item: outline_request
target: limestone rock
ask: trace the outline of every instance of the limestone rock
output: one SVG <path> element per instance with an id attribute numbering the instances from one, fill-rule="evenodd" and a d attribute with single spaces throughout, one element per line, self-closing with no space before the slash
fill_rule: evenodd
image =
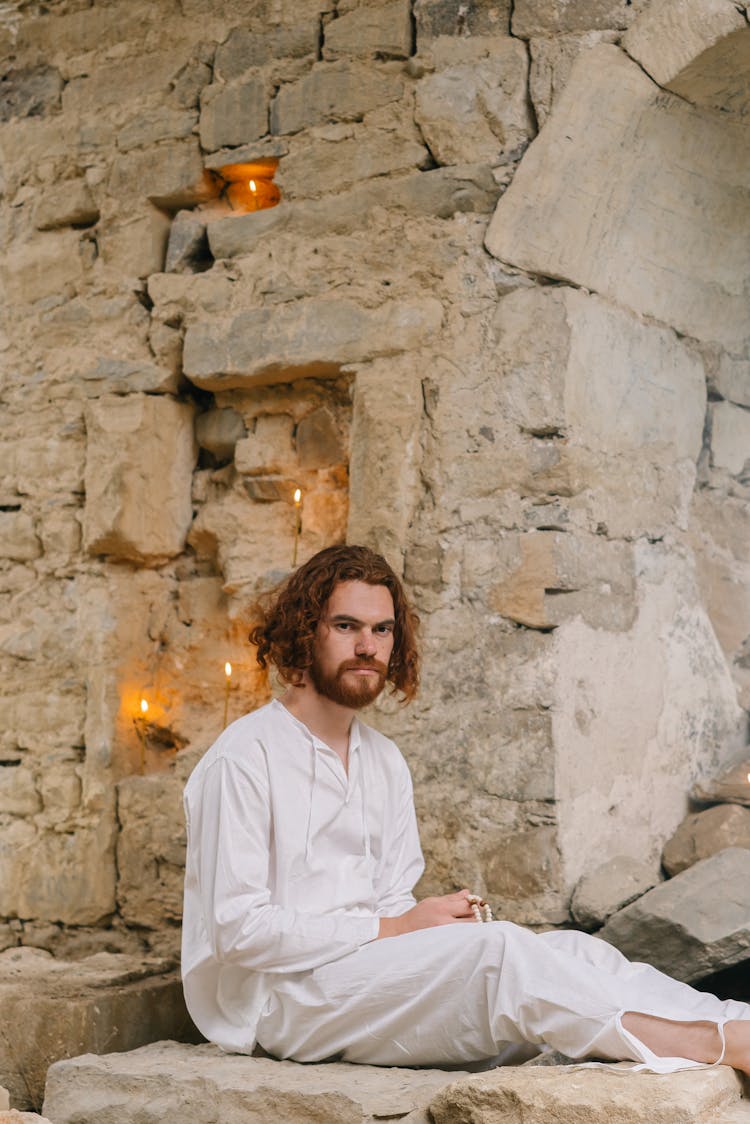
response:
<path id="1" fill-rule="evenodd" d="M 20 764 L 16 766 L 6 766 L 0 769 L 0 814 L 4 813 L 19 816 L 28 816 L 33 815 L 42 810 L 42 803 L 35 782 L 33 772 L 27 765 Z"/>
<path id="2" fill-rule="evenodd" d="M 201 98 L 200 136 L 203 147 L 208 151 L 214 151 L 225 146 L 241 145 L 260 137 L 268 131 L 268 108 L 264 84 L 259 78 L 252 77 L 240 82 L 212 85 L 204 89 Z"/>
<path id="3" fill-rule="evenodd" d="M 5 288 L 7 298 L 18 305 L 30 303 L 62 293 L 72 296 L 75 287 L 82 279 L 84 267 L 80 251 L 80 237 L 75 231 L 59 230 L 40 234 L 37 238 L 15 246 L 11 246 L 5 251 L 0 268 L 0 278 Z"/>
<path id="4" fill-rule="evenodd" d="M 84 519 L 84 541 L 89 553 L 107 554 L 153 565 L 181 553 L 192 517 L 190 493 L 191 475 L 195 462 L 192 406 L 156 396 L 131 395 L 126 398 L 105 398 L 89 405 L 87 417 L 86 505 Z"/>
<path id="5" fill-rule="evenodd" d="M 623 47 L 658 84 L 692 101 L 737 111 L 748 100 L 740 75 L 747 66 L 748 48 L 744 44 L 747 25 L 742 13 L 728 0 L 664 0 L 659 4 L 649 6 L 639 17 L 623 38 Z"/>
<path id="6" fill-rule="evenodd" d="M 715 340 L 740 353 L 746 336 L 733 279 L 742 274 L 735 233 L 741 214 L 731 186 L 738 157 L 739 122 L 724 114 L 720 121 L 663 92 L 617 48 L 604 43 L 578 56 L 565 89 L 536 141 L 528 148 L 508 190 L 501 198 L 485 239 L 488 250 L 502 261 L 547 276 L 571 280 L 632 309 L 663 321 L 700 339 Z M 709 253 L 700 232 L 705 215 L 720 211 L 727 217 L 713 237 L 719 241 Z M 590 207 L 603 167 L 613 168 L 605 207 Z M 712 149 L 711 166 L 704 169 L 698 154 L 706 144 Z M 664 269 L 680 279 L 678 300 L 675 286 L 663 284 Z M 622 166 L 622 147 L 638 155 Z M 693 155 L 685 160 L 686 145 Z"/>
<path id="7" fill-rule="evenodd" d="M 567 82 L 573 65 L 580 54 L 603 42 L 615 42 L 617 31 L 593 31 L 534 37 L 530 40 L 529 47 L 531 59 L 529 75 L 529 91 L 539 127 L 543 125 Z"/>
<path id="8" fill-rule="evenodd" d="M 284 85 L 271 103 L 271 132 L 279 134 L 295 133 L 307 127 L 334 121 L 359 120 L 367 111 L 399 99 L 403 93 L 403 83 L 390 68 L 373 72 L 372 67 L 343 61 L 332 64 L 319 64 L 296 82 Z"/>
<path id="9" fill-rule="evenodd" d="M 315 136 L 309 137 L 283 161 L 275 178 L 285 198 L 298 199 L 328 195 L 367 179 L 414 170 L 425 165 L 429 159 L 428 149 L 410 137 L 403 137 L 389 130 L 350 126 L 355 135 Z"/>
<path id="10" fill-rule="evenodd" d="M 182 782 L 171 774 L 128 777 L 118 784 L 118 817 L 120 828 L 117 846 L 117 896 L 121 915 L 128 924 L 154 929 L 166 924 L 179 924 L 182 915 L 185 839 L 182 808 Z"/>
<path id="11" fill-rule="evenodd" d="M 410 5 L 408 0 L 381 0 L 376 4 L 361 0 L 357 5 L 325 25 L 322 57 L 328 61 L 349 56 L 374 56 L 388 58 L 407 58 L 411 52 L 412 35 Z"/>
<path id="12" fill-rule="evenodd" d="M 571 911 L 575 920 L 585 928 L 590 929 L 598 928 L 613 914 L 652 888 L 658 882 L 658 877 L 651 867 L 627 855 L 619 855 L 609 860 L 581 879 L 575 889 L 571 903 Z"/>
<path id="13" fill-rule="evenodd" d="M 195 427 L 196 439 L 200 447 L 210 452 L 220 460 L 230 460 L 234 454 L 235 447 L 240 440 L 246 436 L 246 428 L 241 416 L 231 406 L 219 409 L 211 409 L 197 416 Z"/>
<path id="14" fill-rule="evenodd" d="M 177 392 L 180 381 L 178 373 L 172 369 L 157 365 L 149 361 L 127 360 L 101 356 L 94 367 L 81 373 L 81 377 L 84 382 L 85 393 L 90 397 L 105 397 L 109 395 L 125 395 L 137 393 L 152 394 L 156 393 L 173 394 Z"/>
<path id="15" fill-rule="evenodd" d="M 80 179 L 67 181 L 63 185 L 42 194 L 34 213 L 35 226 L 42 231 L 71 225 L 78 226 L 85 226 L 96 222 L 99 217 L 99 209 L 95 202 L 85 181 Z"/>
<path id="16" fill-rule="evenodd" d="M 56 68 L 42 64 L 38 66 L 11 68 L 4 73 L 0 93 L 0 121 L 4 122 L 19 117 L 36 117 L 59 109 L 63 84 L 62 76 Z"/>
<path id="17" fill-rule="evenodd" d="M 9 1099 L 9 1095 L 8 1091 L 4 1087 L 0 1087 L 0 1110 L 4 1111 L 9 1109 L 10 1105 Z"/>
<path id="18" fill-rule="evenodd" d="M 163 141 L 188 137 L 194 132 L 197 121 L 197 115 L 192 109 L 188 111 L 160 106 L 143 112 L 117 133 L 117 146 L 120 151 L 126 152 L 132 149 L 151 146 Z"/>
<path id="19" fill-rule="evenodd" d="M 12 1104 L 19 1109 L 41 1109 L 47 1068 L 52 1062 L 93 1050 L 104 1052 L 130 1049 L 169 1035 L 187 1042 L 199 1040 L 185 1008 L 179 977 L 168 961 L 102 952 L 75 962 L 56 959 L 38 949 L 20 948 L 0 952 L 0 996 L 3 1012 L 3 1035 L 0 1039 L 0 1079 L 9 1091 Z"/>
<path id="20" fill-rule="evenodd" d="M 295 434 L 295 442 L 298 460 L 301 468 L 306 469 L 324 468 L 333 465 L 347 463 L 347 454 L 339 428 L 331 412 L 324 406 L 305 415 L 298 423 Z"/>
<path id="21" fill-rule="evenodd" d="M 712 405 L 711 457 L 712 465 L 725 469 L 734 476 L 747 475 L 750 471 L 750 411 L 734 405 L 729 402 L 722 402 Z"/>
<path id="22" fill-rule="evenodd" d="M 662 857 L 664 868 L 671 877 L 703 860 L 729 847 L 742 847 L 750 849 L 750 810 L 736 805 L 718 805 L 704 811 L 690 815 L 681 823 L 676 832 L 666 843 Z"/>
<path id="23" fill-rule="evenodd" d="M 180 211 L 175 217 L 170 230 L 164 267 L 165 272 L 196 272 L 210 263 L 210 258 L 206 233 L 206 225 L 191 211 Z"/>
<path id="24" fill-rule="evenodd" d="M 740 762 L 715 779 L 704 779 L 696 782 L 691 791 L 691 798 L 699 802 L 710 803 L 732 803 L 750 806 L 750 758 Z"/>
<path id="25" fill-rule="evenodd" d="M 215 75 L 222 81 L 229 82 L 240 77 L 250 68 L 263 66 L 272 58 L 296 58 L 317 53 L 320 28 L 318 20 L 308 20 L 298 17 L 292 25 L 250 30 L 243 26 L 233 28 L 226 40 L 217 47 L 214 64 Z"/>
<path id="26" fill-rule="evenodd" d="M 734 847 L 704 859 L 658 886 L 611 917 L 598 935 L 616 946 L 630 959 L 645 961 L 683 981 L 689 982 L 721 970 L 748 958 L 750 947 L 750 866 L 747 849 Z"/>
<path id="27" fill-rule="evenodd" d="M 569 1067 L 502 1067 L 483 1074 L 462 1079 L 440 1091 L 430 1102 L 429 1112 L 435 1124 L 498 1124 L 502 1121 L 523 1120 L 524 1124 L 597 1124 L 604 1119 L 620 1124 L 674 1124 L 678 1120 L 687 1124 L 704 1124 L 707 1120 L 720 1122 L 723 1113 L 741 1108 L 742 1085 L 739 1075 L 727 1067 L 679 1072 L 664 1076 L 630 1072 L 630 1064 L 621 1064 L 601 1069 L 573 1069 Z M 745 1110 L 750 1120 L 750 1109 Z"/>
<path id="28" fill-rule="evenodd" d="M 110 193 L 116 198 L 128 197 L 141 199 L 145 196 L 156 206 L 169 211 L 174 211 L 208 201 L 219 194 L 219 188 L 214 178 L 205 170 L 200 147 L 195 137 L 161 143 L 151 151 L 136 150 L 120 156 L 114 160 L 107 184 Z"/>
<path id="29" fill-rule="evenodd" d="M 491 35 L 496 36 L 509 33 L 511 4 L 509 0 L 431 0 L 416 0 L 414 7 L 417 29 L 417 42 L 419 50 L 437 36 Z"/>
<path id="30" fill-rule="evenodd" d="M 521 38 L 528 38 L 532 36 L 603 29 L 621 29 L 627 27 L 647 5 L 647 0 L 571 0 L 518 0 L 513 9 L 512 34 Z"/>
<path id="31" fill-rule="evenodd" d="M 40 541 L 36 534 L 33 520 L 30 516 L 22 511 L 1 511 L 0 516 L 0 557 L 11 559 L 17 561 L 28 561 L 38 558 L 41 553 Z"/>
<path id="32" fill-rule="evenodd" d="M 343 367 L 382 355 L 392 356 L 415 347 L 439 327 L 442 319 L 442 309 L 438 301 L 431 298 L 383 305 L 373 310 L 365 310 L 346 300 L 303 300 L 277 307 L 258 309 L 239 314 L 229 322 L 206 322 L 188 325 L 184 348 L 184 367 L 187 378 L 205 389 L 228 389 L 234 387 L 260 385 L 309 377 L 326 378 L 338 375 Z"/>
<path id="33" fill-rule="evenodd" d="M 716 388 L 723 397 L 738 405 L 750 407 L 750 363 L 746 360 L 739 360 L 725 354 L 721 356 L 718 372 L 714 379 Z"/>
<path id="34" fill-rule="evenodd" d="M 163 269 L 165 254 L 170 228 L 169 216 L 160 207 L 146 202 L 133 213 L 120 213 L 113 221 L 103 223 L 97 239 L 102 261 L 109 271 L 140 279 Z M 179 205 L 183 205 L 184 199 L 181 195 Z"/>
<path id="35" fill-rule="evenodd" d="M 15 1110 L 11 1110 L 4 1112 L 0 1110 L 0 1124 L 36 1124 L 53 1124 L 47 1118 L 34 1113 L 20 1112 Z"/>
<path id="36" fill-rule="evenodd" d="M 324 1120 L 329 1124 L 372 1124 L 385 1117 L 397 1120 L 424 1109 L 436 1091 L 457 1077 L 439 1070 L 388 1069 L 340 1063 L 301 1066 L 291 1062 L 225 1054 L 213 1045 L 190 1047 L 171 1042 L 162 1042 L 124 1054 L 96 1057 L 91 1054 L 59 1063 L 49 1073 L 44 1109 L 58 1124 L 92 1124 L 106 1120 L 116 1111 L 121 1124 L 134 1124 L 157 1100 L 162 1119 L 176 1114 L 187 1124 L 203 1122 L 211 1116 L 230 1120 L 240 1104 L 246 1121 L 287 1120 L 299 1124 Z"/>
<path id="37" fill-rule="evenodd" d="M 528 61 L 526 49 L 518 39 L 495 39 L 491 56 L 450 66 L 422 79 L 416 89 L 415 118 L 436 161 L 441 164 L 485 163 L 495 165 L 516 160 L 533 134 L 534 128 L 530 115 L 527 96 Z"/>
<path id="38" fill-rule="evenodd" d="M 240 473 L 251 475 L 271 475 L 285 472 L 296 462 L 292 438 L 293 432 L 293 418 L 287 414 L 261 416 L 256 420 L 254 432 L 238 441 L 235 451 L 235 466 Z"/>

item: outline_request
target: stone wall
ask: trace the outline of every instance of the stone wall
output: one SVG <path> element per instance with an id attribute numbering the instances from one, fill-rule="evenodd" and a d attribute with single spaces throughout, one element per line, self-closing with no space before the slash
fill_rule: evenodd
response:
<path id="1" fill-rule="evenodd" d="M 750 696 L 750 370 L 747 304 L 747 82 L 750 30 L 731 0 L 600 0 L 596 2 L 451 0 L 111 0 L 18 1 L 0 6 L 3 292 L 0 541 L 0 947 L 21 942 L 68 951 L 177 946 L 184 841 L 179 799 L 184 778 L 224 723 L 270 695 L 245 639 L 254 598 L 290 570 L 295 547 L 294 487 L 303 489 L 299 559 L 340 540 L 373 544 L 404 574 L 422 617 L 426 656 L 423 696 L 408 712 L 386 699 L 372 719 L 401 742 L 415 775 L 430 891 L 469 885 L 491 898 L 497 914 L 537 925 L 564 922 L 577 879 L 617 853 L 658 866 L 662 844 L 685 814 L 690 783 L 731 761 L 743 743 Z M 251 213 L 233 212 L 216 169 L 259 160 L 277 168 L 280 205 Z"/>

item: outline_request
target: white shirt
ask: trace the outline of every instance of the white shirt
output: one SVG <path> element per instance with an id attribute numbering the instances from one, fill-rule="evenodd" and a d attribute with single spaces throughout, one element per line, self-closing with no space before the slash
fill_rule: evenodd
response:
<path id="1" fill-rule="evenodd" d="M 231 724 L 196 766 L 184 790 L 188 838 L 182 941 L 182 973 L 187 1006 L 195 1023 L 207 1038 L 231 1051 L 252 1052 L 258 1020 L 280 976 L 306 972 L 344 956 L 377 937 L 380 916 L 398 916 L 416 904 L 411 889 L 424 870 L 408 767 L 395 743 L 354 718 L 350 735 L 348 776 L 337 753 L 310 732 L 277 700 Z"/>

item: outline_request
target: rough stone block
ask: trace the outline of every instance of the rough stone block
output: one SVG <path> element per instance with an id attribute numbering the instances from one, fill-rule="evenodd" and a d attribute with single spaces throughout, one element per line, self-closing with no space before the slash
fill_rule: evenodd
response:
<path id="1" fill-rule="evenodd" d="M 120 828 L 117 844 L 117 896 L 120 913 L 127 924 L 153 929 L 169 924 L 173 925 L 181 921 L 184 874 L 184 857 L 186 842 L 183 824 L 182 797 L 183 782 L 172 774 L 128 777 L 118 784 L 118 817 Z"/>
<path id="2" fill-rule="evenodd" d="M 750 470 L 750 411 L 727 402 L 720 402 L 712 406 L 711 411 L 712 420 L 711 435 L 711 463 L 716 467 L 725 469 L 733 476 L 747 475 Z"/>
<path id="3" fill-rule="evenodd" d="M 417 45 L 420 50 L 429 40 L 439 36 L 454 36 L 497 35 L 510 33 L 511 0 L 434 0 L 416 0 L 414 7 L 417 31 Z"/>
<path id="4" fill-rule="evenodd" d="M 47 191 L 42 194 L 35 209 L 34 218 L 36 227 L 42 231 L 71 225 L 83 226 L 95 223 L 99 217 L 99 210 L 93 199 L 85 180 L 68 180 L 63 185 Z"/>
<path id="5" fill-rule="evenodd" d="M 5 122 L 15 118 L 34 117 L 54 112 L 60 108 L 63 82 L 60 72 L 56 68 L 43 64 L 35 66 L 12 68 L 4 73 L 0 90 L 0 121 Z"/>
<path id="6" fill-rule="evenodd" d="M 531 39 L 529 45 L 531 60 L 529 75 L 529 92 L 539 127 L 543 125 L 567 82 L 574 63 L 580 54 L 602 43 L 616 41 L 617 31 L 588 31 L 590 32 L 564 34 L 547 37 L 536 37 Z"/>
<path id="7" fill-rule="evenodd" d="M 517 0 L 513 8 L 512 34 L 521 38 L 529 38 L 536 35 L 553 35 L 561 33 L 605 29 L 625 29 L 647 5 L 647 0 Z"/>
<path id="8" fill-rule="evenodd" d="M 310 126 L 332 122 L 360 120 L 367 111 L 397 100 L 403 95 L 403 82 L 392 69 L 373 69 L 373 65 L 340 62 L 332 64 L 319 64 L 296 82 L 283 85 L 271 105 L 271 131 L 276 134 L 292 134 Z"/>
<path id="9" fill-rule="evenodd" d="M 366 544 L 384 554 L 398 572 L 402 572 L 407 530 L 417 502 L 417 489 L 421 447 L 420 442 L 423 402 L 417 362 L 405 357 L 398 360 L 375 363 L 359 371 L 355 383 L 351 444 L 348 541 Z"/>
<path id="10" fill-rule="evenodd" d="M 236 444 L 248 433 L 242 418 L 231 406 L 219 409 L 211 409 L 196 418 L 195 433 L 198 444 L 220 460 L 228 460 L 233 457 Z"/>
<path id="11" fill-rule="evenodd" d="M 735 805 L 719 805 L 691 815 L 682 822 L 673 836 L 666 843 L 662 856 L 663 866 L 670 876 L 676 875 L 702 860 L 730 847 L 750 848 L 750 809 Z"/>
<path id="12" fill-rule="evenodd" d="M 495 165 L 517 159 L 534 133 L 534 125 L 530 113 L 527 94 L 528 60 L 526 48 L 518 39 L 503 38 L 492 41 L 490 56 L 447 67 L 421 80 L 416 89 L 415 118 L 436 161 L 448 165 L 479 163 Z M 480 43 L 477 55 L 487 46 Z"/>
<path id="13" fill-rule="evenodd" d="M 38 558 L 41 553 L 40 541 L 36 533 L 33 520 L 29 515 L 21 511 L 0 512 L 0 557 L 20 561 L 29 561 Z"/>
<path id="14" fill-rule="evenodd" d="M 349 56 L 375 56 L 385 58 L 406 58 L 411 54 L 412 44 L 411 12 L 408 0 L 387 0 L 374 5 L 366 0 L 352 10 L 347 11 L 325 25 L 322 57 L 328 61 Z"/>
<path id="15" fill-rule="evenodd" d="M 17 948 L 0 953 L 0 994 L 3 1012 L 3 1035 L 0 1039 L 0 1080 L 8 1087 L 14 1107 L 41 1109 L 47 1068 L 55 1061 L 90 1051 L 103 1052 L 132 1049 L 165 1036 L 194 1042 L 200 1040 L 185 1009 L 179 976 L 167 961 L 104 952 L 75 962 L 56 959 L 39 949 Z"/>
<path id="16" fill-rule="evenodd" d="M 261 137 L 268 131 L 268 106 L 264 82 L 260 79 L 252 77 L 245 81 L 224 85 L 213 85 L 205 88 L 201 96 L 200 136 L 203 149 L 212 152 L 225 146 L 242 145 Z"/>
<path id="17" fill-rule="evenodd" d="M 699 802 L 710 803 L 733 803 L 750 806 L 750 783 L 747 778 L 750 774 L 750 758 L 739 762 L 715 779 L 703 779 L 695 783 L 691 791 L 691 798 Z"/>
<path id="18" fill-rule="evenodd" d="M 111 273 L 142 279 L 163 269 L 166 249 L 170 230 L 169 218 L 160 208 L 146 202 L 134 213 L 123 212 L 113 220 L 103 222 L 97 236 L 101 259 Z"/>
<path id="19" fill-rule="evenodd" d="M 198 272 L 211 262 L 206 232 L 206 224 L 191 211 L 179 211 L 171 224 L 164 268 L 165 272 Z"/>
<path id="20" fill-rule="evenodd" d="M 714 379 L 715 387 L 724 398 L 738 405 L 750 407 L 750 362 L 746 360 L 739 360 L 723 354 L 720 360 L 719 367 Z"/>
<path id="21" fill-rule="evenodd" d="M 438 1070 L 399 1070 L 334 1063 L 300 1066 L 292 1062 L 227 1055 L 212 1045 L 189 1047 L 172 1042 L 161 1042 L 126 1054 L 97 1057 L 90 1055 L 58 1063 L 49 1072 L 44 1111 L 59 1124 L 104 1124 L 115 1111 L 121 1124 L 133 1124 L 157 1102 L 163 1120 L 174 1115 L 196 1124 L 211 1117 L 232 1120 L 238 1110 L 249 1124 L 266 1120 L 293 1121 L 297 1124 L 323 1120 L 328 1124 L 371 1124 L 385 1117 L 397 1120 L 425 1109 L 435 1092 L 457 1076 Z"/>
<path id="22" fill-rule="evenodd" d="M 47 1118 L 34 1113 L 24 1112 L 20 1112 L 16 1110 L 10 1110 L 6 1112 L 0 1111 L 0 1124 L 53 1124 Z"/>
<path id="23" fill-rule="evenodd" d="M 190 492 L 192 471 L 196 458 L 193 430 L 193 408 L 187 404 L 156 396 L 131 395 L 126 398 L 107 398 L 91 404 L 87 411 L 86 505 L 84 516 L 84 544 L 91 554 L 108 554 L 153 566 L 183 551 L 192 516 Z"/>
<path id="24" fill-rule="evenodd" d="M 348 454 L 334 415 L 324 406 L 314 410 L 300 419 L 295 432 L 295 442 L 299 466 L 304 469 L 316 469 L 346 463 Z"/>
<path id="25" fill-rule="evenodd" d="M 146 151 L 137 150 L 120 156 L 114 160 L 108 182 L 109 193 L 116 199 L 148 199 L 156 206 L 171 212 L 205 202 L 218 195 L 220 189 L 214 177 L 205 170 L 198 141 L 193 137 L 182 140 L 169 141 Z"/>
<path id="26" fill-rule="evenodd" d="M 571 912 L 576 921 L 587 929 L 598 928 L 613 914 L 650 890 L 659 880 L 652 867 L 624 854 L 614 857 L 580 880 L 575 889 L 571 903 Z"/>
<path id="27" fill-rule="evenodd" d="M 241 26 L 233 29 L 225 41 L 217 48 L 214 63 L 215 74 L 222 81 L 229 82 L 242 76 L 249 68 L 265 66 L 270 59 L 299 58 L 317 54 L 320 31 L 319 21 L 300 19 L 291 26 L 281 26 L 268 29 L 250 30 Z"/>
<path id="28" fill-rule="evenodd" d="M 610 918 L 598 935 L 617 947 L 631 960 L 645 961 L 681 980 L 689 982 L 714 973 L 747 959 L 750 954 L 750 862 L 745 848 L 729 848 L 699 862 L 658 886 Z"/>
<path id="29" fill-rule="evenodd" d="M 0 266 L 0 277 L 8 300 L 17 306 L 66 293 L 70 297 L 74 287 L 83 279 L 83 263 L 80 251 L 79 235 L 73 231 L 59 230 L 40 234 L 28 241 L 10 247 L 4 252 Z"/>
<path id="30" fill-rule="evenodd" d="M 727 47 L 727 40 L 734 41 L 738 33 L 745 39 L 746 24 L 743 13 L 728 0 L 664 0 L 659 4 L 652 4 L 639 14 L 638 18 L 623 38 L 623 47 L 657 83 L 692 101 L 728 109 L 737 109 L 727 97 L 727 84 L 733 84 L 739 92 L 743 68 L 734 69 L 731 63 L 740 61 L 735 57 L 721 58 Z M 714 69 L 719 79 L 710 90 L 705 88 L 706 69 Z M 731 44 L 734 51 L 741 48 L 739 39 Z M 710 64 L 707 57 L 711 54 L 715 55 Z M 725 64 L 717 67 L 716 62 Z"/>
<path id="31" fill-rule="evenodd" d="M 227 389 L 235 387 L 259 385 L 310 377 L 335 377 L 346 366 L 383 355 L 391 356 L 416 347 L 439 328 L 442 318 L 442 307 L 438 301 L 429 298 L 425 300 L 385 304 L 374 310 L 363 310 L 347 300 L 301 300 L 293 303 L 241 313 L 227 323 L 213 321 L 190 325 L 185 336 L 184 367 L 187 378 L 205 389 Z"/>
<path id="32" fill-rule="evenodd" d="M 423 145 L 385 130 L 363 129 L 359 134 L 338 139 L 309 139 L 284 159 L 277 174 L 276 180 L 285 198 L 308 198 L 329 195 L 366 179 L 414 170 L 426 163 L 429 157 L 427 150 Z"/>
<path id="33" fill-rule="evenodd" d="M 17 816 L 31 816 L 41 811 L 42 805 L 40 795 L 35 783 L 33 770 L 26 765 L 20 764 L 13 766 L 5 764 L 0 770 L 0 812 Z"/>
<path id="34" fill-rule="evenodd" d="M 566 87 L 535 143 L 528 149 L 489 226 L 486 243 L 490 253 L 507 263 L 547 276 L 569 279 L 640 313 L 650 315 L 696 338 L 719 341 L 739 353 L 748 334 L 746 312 L 740 290 L 746 266 L 739 253 L 739 231 L 746 224 L 745 203 L 733 185 L 739 181 L 740 123 L 728 114 L 717 119 L 662 91 L 619 49 L 604 43 L 585 53 L 575 64 Z M 591 199 L 600 196 L 602 175 L 609 185 L 605 206 L 592 207 Z M 623 165 L 622 150 L 637 154 Z M 707 218 L 721 214 L 721 223 Z"/>
<path id="35" fill-rule="evenodd" d="M 84 381 L 85 394 L 90 397 L 139 393 L 156 393 L 173 394 L 177 392 L 180 381 L 179 375 L 173 370 L 145 361 L 117 359 L 103 356 L 99 358 L 94 367 L 82 373 L 81 377 Z"/>
<path id="36" fill-rule="evenodd" d="M 235 465 L 239 473 L 250 475 L 272 475 L 285 473 L 296 461 L 292 438 L 294 425 L 293 418 L 287 414 L 263 415 L 256 419 L 253 433 L 238 441 L 235 450 Z"/>
<path id="37" fill-rule="evenodd" d="M 474 1124 L 498 1124 L 502 1121 L 523 1120 L 524 1124 L 599 1124 L 604 1120 L 625 1124 L 675 1124 L 678 1120 L 687 1124 L 703 1124 L 707 1121 L 723 1121 L 723 1113 L 741 1109 L 742 1085 L 739 1075 L 727 1067 L 680 1072 L 656 1078 L 652 1074 L 631 1072 L 631 1066 L 625 1063 L 608 1069 L 572 1069 L 567 1066 L 502 1067 L 457 1082 L 440 1091 L 430 1102 L 429 1111 L 434 1124 L 455 1124 L 459 1121 L 470 1121 Z"/>
<path id="38" fill-rule="evenodd" d="M 332 197 L 289 204 L 284 202 L 269 210 L 226 218 L 208 225 L 210 251 L 216 259 L 236 257 L 253 251 L 264 236 L 283 231 L 319 236 L 324 234 L 361 229 L 374 207 L 382 207 L 385 202 L 382 185 L 377 181 L 363 183 Z M 488 167 L 475 165 L 436 169 L 389 179 L 388 206 L 412 214 L 434 215 L 439 218 L 449 218 L 458 212 L 475 211 L 483 213 L 492 210 L 499 190 Z"/>
<path id="39" fill-rule="evenodd" d="M 144 110 L 117 132 L 117 147 L 122 152 L 154 145 L 164 141 L 191 137 L 198 119 L 193 110 L 175 109 L 162 105 Z"/>

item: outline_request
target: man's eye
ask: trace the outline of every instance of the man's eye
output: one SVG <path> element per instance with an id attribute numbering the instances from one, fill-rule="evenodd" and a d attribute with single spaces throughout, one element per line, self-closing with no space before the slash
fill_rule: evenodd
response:
<path id="1" fill-rule="evenodd" d="M 376 630 L 379 634 L 383 635 L 387 635 L 391 634 L 393 630 L 392 626 L 388 625 L 380 625 Z"/>
<path id="2" fill-rule="evenodd" d="M 352 627 L 350 622 L 337 622 L 335 627 L 339 630 L 344 631 L 349 631 Z"/>

